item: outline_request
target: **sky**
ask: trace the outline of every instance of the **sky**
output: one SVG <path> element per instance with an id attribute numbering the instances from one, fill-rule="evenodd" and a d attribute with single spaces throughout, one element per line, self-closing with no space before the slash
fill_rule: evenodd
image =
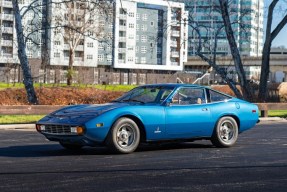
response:
<path id="1" fill-rule="evenodd" d="M 287 24 L 280 32 L 277 37 L 273 40 L 272 47 L 285 46 L 287 49 Z M 282 19 L 285 14 L 287 14 L 287 2 L 282 1 L 281 6 L 278 2 L 279 6 L 277 6 L 274 13 L 275 13 L 274 18 L 273 24 L 278 24 L 278 22 Z M 269 5 L 272 0 L 264 0 L 265 6 L 264 4 L 265 10 L 264 14 L 265 21 L 264 26 L 265 28 L 266 26 L 267 10 L 267 9 Z M 264 27 L 264 31 L 265 31 L 265 29 Z"/>

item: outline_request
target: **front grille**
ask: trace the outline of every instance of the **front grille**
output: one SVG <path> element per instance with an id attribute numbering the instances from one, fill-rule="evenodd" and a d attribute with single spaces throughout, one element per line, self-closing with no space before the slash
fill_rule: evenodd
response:
<path id="1" fill-rule="evenodd" d="M 76 133 L 71 133 L 71 126 L 67 125 L 45 125 L 45 131 L 41 131 L 45 133 L 58 134 L 67 134 L 71 135 Z"/>

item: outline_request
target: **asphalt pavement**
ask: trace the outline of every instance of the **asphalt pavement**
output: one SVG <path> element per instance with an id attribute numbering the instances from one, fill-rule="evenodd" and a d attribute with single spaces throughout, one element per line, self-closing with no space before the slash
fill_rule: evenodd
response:
<path id="1" fill-rule="evenodd" d="M 79 151 L 72 151 L 66 150 L 57 143 L 46 140 L 44 136 L 31 129 L 17 129 L 0 130 L 0 192 L 47 192 L 52 191 L 87 192 L 91 191 L 104 192 L 108 191 L 125 192 L 151 192 L 155 191 L 170 192 L 187 192 L 191 191 L 200 192 L 220 192 L 224 191 L 241 192 L 267 192 L 271 191 L 278 192 L 285 192 L 287 180 L 287 136 L 286 121 L 262 121 L 253 128 L 239 135 L 237 144 L 230 148 L 216 148 L 207 140 L 201 140 L 193 142 L 144 145 L 139 147 L 134 153 L 125 155 L 117 155 L 109 153 L 105 147 L 85 147 Z"/>

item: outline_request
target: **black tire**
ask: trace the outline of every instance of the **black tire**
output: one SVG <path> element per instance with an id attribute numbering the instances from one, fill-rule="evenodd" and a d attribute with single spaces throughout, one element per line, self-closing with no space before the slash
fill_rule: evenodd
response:
<path id="1" fill-rule="evenodd" d="M 106 144 L 111 151 L 115 153 L 122 153 L 124 154 L 131 153 L 136 150 L 139 144 L 140 140 L 140 131 L 136 123 L 132 120 L 128 118 L 120 118 L 115 122 L 110 131 L 108 135 L 106 140 Z"/>
<path id="2" fill-rule="evenodd" d="M 226 116 L 219 119 L 213 133 L 211 140 L 212 144 L 216 146 L 217 147 L 229 147 L 233 146 L 236 142 L 238 138 L 238 127 L 237 123 L 235 119 L 229 116 Z"/>
<path id="3" fill-rule="evenodd" d="M 61 146 L 65 148 L 65 149 L 72 150 L 80 150 L 83 146 L 80 145 L 70 144 L 59 142 Z"/>

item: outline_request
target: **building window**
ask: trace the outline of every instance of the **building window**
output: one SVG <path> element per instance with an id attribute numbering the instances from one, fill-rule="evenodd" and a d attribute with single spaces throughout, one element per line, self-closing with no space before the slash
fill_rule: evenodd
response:
<path id="1" fill-rule="evenodd" d="M 104 55 L 100 54 L 99 56 L 98 54 L 98 61 L 104 61 Z"/>
<path id="2" fill-rule="evenodd" d="M 89 42 L 88 44 L 87 42 L 87 47 L 93 47 L 93 42 Z"/>
<path id="3" fill-rule="evenodd" d="M 142 35 L 141 38 L 141 42 L 147 42 L 147 36 L 146 35 Z"/>
<path id="4" fill-rule="evenodd" d="M 146 57 L 141 57 L 141 63 L 144 64 L 146 63 Z"/>
<path id="5" fill-rule="evenodd" d="M 60 57 L 60 53 L 59 52 L 55 52 L 54 55 L 55 58 L 59 58 Z"/>
<path id="6" fill-rule="evenodd" d="M 139 61 L 138 57 L 135 57 L 135 63 L 139 63 Z"/>
<path id="7" fill-rule="evenodd" d="M 141 53 L 146 53 L 147 51 L 147 47 L 146 46 L 142 46 L 141 49 Z"/>
<path id="8" fill-rule="evenodd" d="M 134 17 L 134 12 L 129 12 L 128 15 L 130 17 Z"/>
<path id="9" fill-rule="evenodd" d="M 133 23 L 129 23 L 129 28 L 134 28 L 134 24 Z"/>
<path id="10" fill-rule="evenodd" d="M 87 59 L 89 60 L 93 59 L 93 55 L 87 55 Z"/>
<path id="11" fill-rule="evenodd" d="M 147 20 L 147 14 L 143 14 L 142 16 L 142 20 L 145 21 Z"/>
<path id="12" fill-rule="evenodd" d="M 54 45 L 60 45 L 61 44 L 60 41 L 54 41 Z"/>
<path id="13" fill-rule="evenodd" d="M 138 12 L 136 15 L 136 20 L 139 20 L 140 18 L 140 14 Z"/>
<path id="14" fill-rule="evenodd" d="M 140 52 L 139 51 L 139 47 L 137 45 L 136 47 L 136 53 Z"/>
<path id="15" fill-rule="evenodd" d="M 134 58 L 132 57 L 128 57 L 128 61 L 131 62 L 135 61 L 134 60 Z"/>
<path id="16" fill-rule="evenodd" d="M 136 41 L 139 41 L 139 35 L 136 35 Z"/>
<path id="17" fill-rule="evenodd" d="M 139 31 L 139 24 L 136 24 L 136 31 Z"/>
<path id="18" fill-rule="evenodd" d="M 153 21 L 149 24 L 153 27 L 154 26 L 154 22 Z"/>
<path id="19" fill-rule="evenodd" d="M 99 44 L 98 49 L 99 50 L 101 51 L 104 50 L 104 45 L 103 44 Z"/>
<path id="20" fill-rule="evenodd" d="M 147 25 L 143 24 L 141 27 L 142 32 L 143 31 L 147 31 Z"/>
<path id="21" fill-rule="evenodd" d="M 107 55 L 107 60 L 109 63 L 112 62 L 112 55 Z"/>

